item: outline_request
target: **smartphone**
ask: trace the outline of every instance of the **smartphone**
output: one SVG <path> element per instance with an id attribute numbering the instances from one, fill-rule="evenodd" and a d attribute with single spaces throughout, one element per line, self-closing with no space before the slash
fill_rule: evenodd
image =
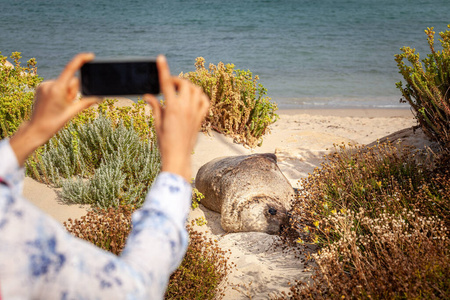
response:
<path id="1" fill-rule="evenodd" d="M 152 58 L 131 58 L 127 59 L 96 59 L 83 65 L 80 70 L 81 92 L 83 96 L 125 96 L 142 95 L 147 93 L 152 94 L 160 94 L 160 88 L 157 68 L 156 63 L 156 59 Z"/>

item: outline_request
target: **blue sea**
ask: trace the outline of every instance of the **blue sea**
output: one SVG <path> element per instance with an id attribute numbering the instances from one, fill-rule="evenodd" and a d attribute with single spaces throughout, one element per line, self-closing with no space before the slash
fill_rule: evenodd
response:
<path id="1" fill-rule="evenodd" d="M 268 90 L 269 96 L 282 108 L 289 108 L 408 107 L 399 103 L 400 93 L 395 87 L 395 82 L 401 80 L 394 58 L 402 46 L 414 47 L 424 56 L 428 51 L 424 29 L 434 27 L 437 32 L 445 31 L 450 23 L 450 0 L 191 0 L 0 0 L 0 52 L 8 56 L 14 51 L 21 51 L 25 60 L 34 57 L 38 63 L 38 73 L 46 79 L 56 77 L 70 58 L 78 52 L 89 51 L 95 52 L 97 56 L 155 56 L 161 52 L 167 56 L 173 74 L 194 70 L 195 57 L 203 56 L 207 63 L 233 63 L 239 69 L 247 69 L 260 76 L 260 81 Z"/>

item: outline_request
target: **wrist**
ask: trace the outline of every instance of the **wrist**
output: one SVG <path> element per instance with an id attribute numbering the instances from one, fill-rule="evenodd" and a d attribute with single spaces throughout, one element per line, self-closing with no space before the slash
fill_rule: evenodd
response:
<path id="1" fill-rule="evenodd" d="M 25 122 L 19 129 L 15 134 L 11 137 L 10 142 L 11 147 L 15 154 L 19 164 L 19 166 L 23 166 L 24 163 L 29 155 L 36 149 L 40 146 L 47 142 L 48 138 L 44 137 L 32 126 L 30 122 Z"/>
<path id="2" fill-rule="evenodd" d="M 162 160 L 161 165 L 162 163 L 161 170 L 163 172 L 168 172 L 179 175 L 185 178 L 187 182 L 191 182 L 191 170 L 190 155 L 188 158 L 176 157 L 172 159 L 168 159 L 163 157 Z"/>

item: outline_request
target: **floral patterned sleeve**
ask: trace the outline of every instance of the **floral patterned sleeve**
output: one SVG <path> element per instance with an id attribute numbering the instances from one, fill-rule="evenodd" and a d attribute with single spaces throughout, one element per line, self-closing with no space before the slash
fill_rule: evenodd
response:
<path id="1" fill-rule="evenodd" d="M 133 214 L 133 228 L 122 255 L 118 257 L 72 236 L 57 222 L 41 211 L 21 196 L 24 171 L 18 167 L 17 161 L 7 139 L 0 142 L 0 177 L 7 184 L 0 184 L 0 299 L 162 299 L 171 273 L 175 270 L 181 261 L 187 248 L 188 239 L 184 224 L 190 207 L 191 187 L 182 177 L 168 173 L 161 173 L 155 181 L 142 208 Z"/>

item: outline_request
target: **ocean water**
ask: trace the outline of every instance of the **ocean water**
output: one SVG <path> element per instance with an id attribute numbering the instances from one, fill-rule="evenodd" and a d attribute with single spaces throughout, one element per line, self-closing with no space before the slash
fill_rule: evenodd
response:
<path id="1" fill-rule="evenodd" d="M 80 51 L 93 51 L 98 56 L 123 56 L 132 55 L 155 56 L 161 52 L 167 56 L 173 74 L 194 70 L 195 57 L 202 56 L 209 63 L 234 63 L 238 69 L 250 70 L 260 76 L 260 81 L 268 90 L 269 95 L 281 108 L 342 107 L 408 107 L 399 103 L 400 93 L 395 87 L 395 82 L 401 80 L 393 57 L 403 45 L 414 47 L 424 56 L 428 51 L 424 29 L 434 27 L 437 32 L 446 30 L 450 20 L 450 0 L 222 0 L 16 0 L 0 0 L 0 50 L 3 55 L 9 55 L 14 51 L 22 52 L 24 59 L 35 57 L 38 63 L 38 73 L 46 79 L 56 77 L 70 58 Z"/>

